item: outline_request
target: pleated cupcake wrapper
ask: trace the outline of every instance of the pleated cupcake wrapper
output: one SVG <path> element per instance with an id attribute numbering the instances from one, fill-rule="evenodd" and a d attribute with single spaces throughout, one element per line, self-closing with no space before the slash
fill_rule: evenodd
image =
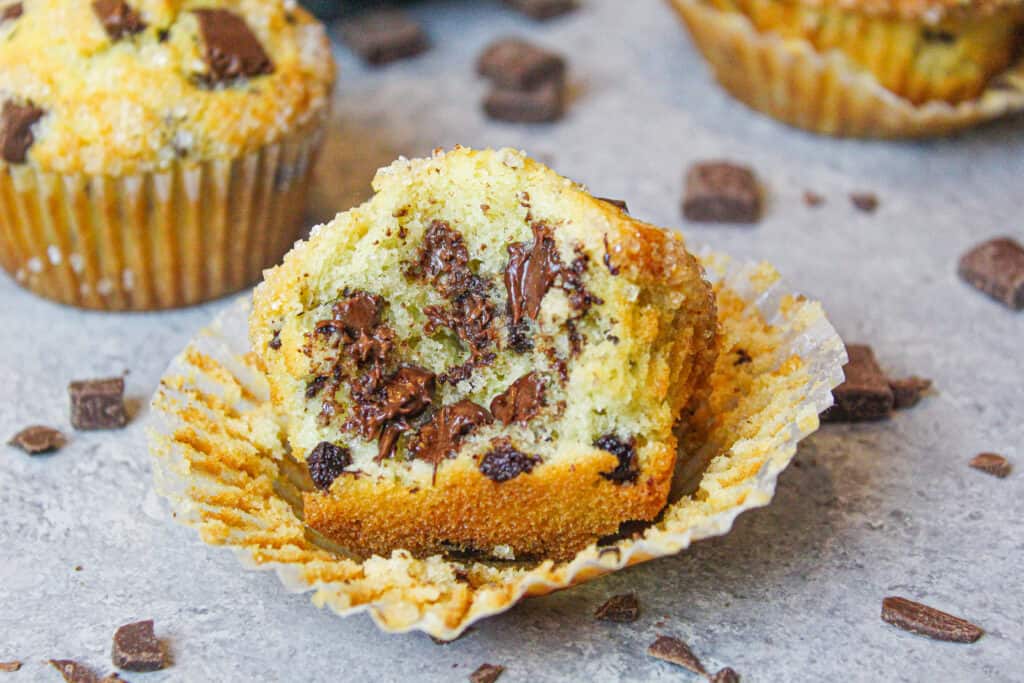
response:
<path id="1" fill-rule="evenodd" d="M 306 194 L 324 128 L 320 119 L 285 139 L 237 159 L 202 162 L 177 161 L 165 171 L 115 177 L 46 173 L 27 165 L 0 167 L 0 265 L 21 285 L 42 296 L 66 304 L 101 310 L 153 310 L 194 304 L 236 292 L 259 280 L 263 269 L 277 262 L 296 240 L 302 227 Z"/>
<path id="2" fill-rule="evenodd" d="M 770 266 L 735 263 L 726 256 L 707 251 L 701 257 L 718 293 L 723 349 L 712 380 L 714 388 L 708 407 L 697 414 L 704 424 L 700 443 L 686 443 L 688 456 L 677 474 L 678 491 L 659 522 L 639 535 L 606 546 L 591 545 L 568 563 L 525 564 L 459 561 L 438 556 L 417 560 L 404 551 L 363 560 L 342 554 L 302 523 L 299 491 L 308 477 L 287 453 L 282 425 L 269 406 L 269 388 L 248 345 L 248 296 L 228 307 L 170 366 L 154 399 L 150 430 L 156 491 L 167 499 L 176 519 L 197 529 L 205 542 L 232 548 L 247 569 L 274 570 L 288 591 L 312 593 L 312 602 L 344 616 L 367 610 L 382 629 L 392 632 L 419 630 L 446 641 L 459 636 L 471 623 L 506 610 L 525 597 L 547 594 L 649 560 L 681 552 L 696 540 L 726 534 L 740 513 L 770 503 L 778 476 L 794 457 L 798 442 L 819 428 L 818 414 L 832 404 L 831 390 L 841 382 L 846 350 L 818 304 L 793 295 Z M 736 364 L 736 350 L 742 348 L 753 361 Z"/>
<path id="3" fill-rule="evenodd" d="M 736 98 L 753 108 L 791 125 L 818 133 L 844 137 L 887 138 L 916 138 L 944 135 L 1024 110 L 1024 58 L 995 80 L 979 98 L 955 104 L 937 101 L 916 105 L 881 86 L 871 74 L 859 69 L 837 51 L 819 52 L 808 41 L 759 32 L 747 17 L 739 13 L 718 10 L 703 0 L 668 0 L 686 23 L 696 45 L 710 65 L 719 83 Z"/>

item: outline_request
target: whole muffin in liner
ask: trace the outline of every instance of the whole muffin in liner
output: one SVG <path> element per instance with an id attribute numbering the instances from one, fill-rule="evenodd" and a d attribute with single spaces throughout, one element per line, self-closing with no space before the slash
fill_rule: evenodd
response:
<path id="1" fill-rule="evenodd" d="M 201 9 L 187 9 L 155 0 L 128 3 L 20 3 L 21 12 L 0 23 L 0 264 L 22 287 L 61 303 L 102 310 L 151 310 L 195 304 L 239 290 L 259 279 L 262 269 L 277 261 L 300 234 L 307 190 L 328 116 L 334 69 L 325 29 L 304 10 L 271 0 L 242 4 L 226 0 L 213 0 Z"/>
<path id="2" fill-rule="evenodd" d="M 311 592 L 314 604 L 344 615 L 367 611 L 385 632 L 420 630 L 442 640 L 454 639 L 475 621 L 502 612 L 523 598 L 547 594 L 647 560 L 679 553 L 694 541 L 727 533 L 740 512 L 769 504 L 777 478 L 795 455 L 798 442 L 819 428 L 818 414 L 832 404 L 831 390 L 841 382 L 846 350 L 818 304 L 790 292 L 775 270 L 766 264 L 742 264 L 708 250 L 699 256 L 716 291 L 723 349 L 713 373 L 711 398 L 697 413 L 683 447 L 690 456 L 676 474 L 670 502 L 659 520 L 646 528 L 593 544 L 566 562 L 508 563 L 439 556 L 418 560 L 405 551 L 366 558 L 347 556 L 302 523 L 301 492 L 312 486 L 305 469 L 288 455 L 284 427 L 270 407 L 268 386 L 248 342 L 248 297 L 227 308 L 170 366 L 154 399 L 150 431 L 156 490 L 170 502 L 176 519 L 196 528 L 206 543 L 232 548 L 247 569 L 273 569 L 290 592 Z"/>
<path id="3" fill-rule="evenodd" d="M 983 68 L 969 76 L 962 72 L 963 62 L 920 59 L 922 34 L 940 45 L 954 35 L 949 27 L 974 27 L 970 47 L 980 52 L 978 59 L 992 71 L 1013 57 L 1012 41 L 1019 40 L 1013 32 L 1005 33 L 1007 23 L 1022 21 L 1020 10 L 1011 3 L 977 3 L 977 21 L 963 14 L 965 9 L 918 2 L 834 3 L 808 1 L 799 7 L 756 0 L 734 3 L 723 0 L 669 0 L 688 28 L 695 43 L 723 87 L 740 101 L 785 123 L 817 133 L 845 137 L 888 138 L 912 138 L 944 135 L 1024 110 L 1024 56 L 993 75 Z M 999 47 L 985 54 L 986 35 L 999 35 Z M 990 20 L 993 12 L 1005 13 L 1005 22 Z"/>

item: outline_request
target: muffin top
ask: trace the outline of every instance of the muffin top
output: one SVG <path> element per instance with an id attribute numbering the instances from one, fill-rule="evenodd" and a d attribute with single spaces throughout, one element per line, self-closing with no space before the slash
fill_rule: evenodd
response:
<path id="1" fill-rule="evenodd" d="M 229 159 L 275 141 L 325 112 L 335 72 L 324 27 L 290 0 L 0 0 L 0 165 L 31 164 L 49 172 L 119 175 L 163 169 L 176 160 Z"/>

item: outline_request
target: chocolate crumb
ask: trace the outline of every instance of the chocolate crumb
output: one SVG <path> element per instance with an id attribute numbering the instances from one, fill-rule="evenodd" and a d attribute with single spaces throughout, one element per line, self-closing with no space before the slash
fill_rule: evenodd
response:
<path id="1" fill-rule="evenodd" d="M 13 672 L 17 671 L 21 668 L 22 664 L 20 661 L 14 660 L 15 661 L 0 662 L 0 672 Z"/>
<path id="2" fill-rule="evenodd" d="M 488 664 L 488 663 L 483 664 L 470 674 L 469 679 L 470 683 L 494 683 L 500 677 L 504 670 L 503 666 Z"/>
<path id="3" fill-rule="evenodd" d="M 873 193 L 861 192 L 859 193 L 851 193 L 850 198 L 851 202 L 856 209 L 866 213 L 874 213 L 877 209 L 879 205 L 879 198 Z"/>
<path id="4" fill-rule="evenodd" d="M 806 206 L 813 208 L 817 208 L 821 206 L 825 203 L 825 199 L 821 194 L 808 190 L 803 193 L 803 199 Z"/>
<path id="5" fill-rule="evenodd" d="M 144 31 L 147 25 L 142 19 L 139 13 L 123 0 L 93 0 L 92 9 L 110 38 L 115 41 Z"/>
<path id="6" fill-rule="evenodd" d="M 541 21 L 561 16 L 576 9 L 578 5 L 576 0 L 503 0 L 506 4 L 533 19 Z"/>
<path id="7" fill-rule="evenodd" d="M 328 491 L 336 478 L 342 474 L 346 467 L 352 465 L 352 458 L 349 449 L 325 441 L 318 444 L 310 453 L 307 459 L 307 463 L 311 477 L 315 485 L 322 491 Z"/>
<path id="8" fill-rule="evenodd" d="M 709 678 L 709 683 L 740 683 L 740 677 L 735 670 L 729 667 L 725 667 L 717 672 Z"/>
<path id="9" fill-rule="evenodd" d="M 23 2 L 18 2 L 4 6 L 0 13 L 0 25 L 7 21 L 14 20 L 21 17 L 23 13 Z"/>
<path id="10" fill-rule="evenodd" d="M 920 400 L 924 392 L 931 388 L 932 384 L 931 380 L 926 379 L 915 376 L 889 381 L 890 387 L 894 396 L 894 409 L 899 410 L 906 409 L 915 406 Z"/>
<path id="11" fill-rule="evenodd" d="M 58 450 L 66 444 L 66 437 L 59 431 L 49 427 L 36 425 L 25 428 L 13 436 L 8 443 L 19 448 L 29 454 L 34 455 Z"/>
<path id="12" fill-rule="evenodd" d="M 977 454 L 969 463 L 970 467 L 1000 478 L 1005 478 L 1011 473 L 1012 467 L 1010 463 L 1004 456 L 994 453 L 985 452 Z"/>
<path id="13" fill-rule="evenodd" d="M 524 425 L 537 415 L 544 405 L 545 387 L 544 381 L 538 373 L 532 372 L 515 381 L 504 393 L 500 394 L 493 399 L 490 406 L 491 412 L 496 418 L 506 425 L 516 423 Z"/>
<path id="14" fill-rule="evenodd" d="M 630 438 L 624 441 L 614 434 L 609 434 L 601 437 L 594 442 L 593 446 L 617 456 L 619 462 L 615 470 L 600 473 L 602 477 L 618 484 L 633 483 L 637 480 L 639 473 L 635 448 L 635 438 Z"/>
<path id="15" fill-rule="evenodd" d="M 619 623 L 633 623 L 639 618 L 639 601 L 634 593 L 615 595 L 609 599 L 596 610 L 595 619 Z"/>
<path id="16" fill-rule="evenodd" d="M 687 220 L 695 222 L 736 223 L 753 223 L 759 221 L 761 210 L 761 195 L 755 175 L 749 168 L 724 161 L 710 161 L 692 165 L 687 174 L 683 213 Z"/>
<path id="17" fill-rule="evenodd" d="M 871 347 L 865 345 L 850 344 L 846 347 L 849 359 L 844 367 L 845 381 L 832 392 L 836 403 L 821 416 L 824 421 L 835 422 L 871 421 L 885 419 L 891 414 L 895 400 L 889 381 L 878 365 Z"/>
<path id="18" fill-rule="evenodd" d="M 44 116 L 45 112 L 31 103 L 19 104 L 12 101 L 6 101 L 0 114 L 0 158 L 12 164 L 20 164 L 26 161 L 28 151 L 34 143 L 35 139 L 32 129 L 33 125 Z"/>
<path id="19" fill-rule="evenodd" d="M 97 430 L 121 428 L 127 424 L 127 414 L 124 402 L 124 377 L 103 379 L 75 381 L 69 385 L 69 393 L 71 404 L 71 425 L 78 430 Z"/>
<path id="20" fill-rule="evenodd" d="M 525 454 L 515 449 L 507 438 L 499 438 L 492 441 L 492 448 L 482 459 L 479 466 L 481 473 L 495 482 L 500 483 L 511 480 L 524 473 L 530 473 L 541 461 L 539 457 Z"/>
<path id="21" fill-rule="evenodd" d="M 1002 237 L 987 241 L 976 246 L 961 257 L 958 268 L 959 276 L 966 282 L 995 300 L 1014 310 L 1024 310 L 1024 246 L 1012 238 Z"/>
<path id="22" fill-rule="evenodd" d="M 887 597 L 883 600 L 881 618 L 890 624 L 907 631 L 939 640 L 963 643 L 974 643 L 985 633 L 981 628 L 963 619 L 902 597 Z"/>
<path id="23" fill-rule="evenodd" d="M 193 9 L 192 12 L 198 20 L 204 48 L 203 56 L 208 68 L 206 80 L 213 84 L 230 82 L 240 78 L 249 78 L 273 73 L 274 65 L 258 39 L 242 17 L 229 10 L 219 9 Z"/>
<path id="24" fill-rule="evenodd" d="M 707 671 L 686 643 L 676 638 L 667 636 L 659 636 L 648 648 L 647 653 L 651 656 L 683 667 L 695 673 L 707 676 Z"/>
<path id="25" fill-rule="evenodd" d="M 118 628 L 113 637 L 112 660 L 115 667 L 129 671 L 144 672 L 160 670 L 165 667 L 165 658 L 163 648 L 159 640 L 155 636 L 153 627 L 154 622 L 150 619 L 124 625 Z"/>
<path id="26" fill-rule="evenodd" d="M 734 362 L 734 366 L 738 366 L 751 363 L 752 362 L 752 358 L 749 353 L 745 349 L 739 348 L 734 351 L 737 357 Z"/>
<path id="27" fill-rule="evenodd" d="M 73 660 L 56 660 L 50 659 L 49 663 L 60 672 L 64 679 L 68 683 L 97 683 L 97 677 L 94 672 L 87 667 Z"/>
<path id="28" fill-rule="evenodd" d="M 280 330 L 275 330 L 273 334 L 272 338 L 268 343 L 268 347 L 273 350 L 278 350 L 281 348 L 282 344 L 280 337 Z"/>
<path id="29" fill-rule="evenodd" d="M 368 64 L 377 66 L 417 56 L 429 48 L 429 41 L 422 27 L 406 13 L 396 10 L 381 10 L 364 13 L 339 25 L 339 32 L 342 40 L 360 57 Z"/>

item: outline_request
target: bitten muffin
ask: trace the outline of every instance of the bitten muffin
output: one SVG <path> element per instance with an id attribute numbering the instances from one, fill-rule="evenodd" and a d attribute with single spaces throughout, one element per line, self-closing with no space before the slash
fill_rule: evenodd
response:
<path id="1" fill-rule="evenodd" d="M 190 304 L 229 293 L 257 280 L 262 269 L 278 260 L 298 234 L 308 179 L 328 109 L 334 69 L 324 27 L 295 4 L 276 0 L 209 0 L 199 3 L 171 0 L 0 0 L 0 263 L 20 284 L 57 301 L 99 309 L 150 309 Z"/>
<path id="2" fill-rule="evenodd" d="M 307 463 L 314 487 L 304 495 L 305 523 L 356 554 L 386 554 L 402 548 L 418 555 L 459 552 L 506 559 L 565 558 L 628 521 L 654 519 L 665 506 L 678 453 L 674 428 L 688 407 L 701 400 L 717 352 L 714 295 L 680 236 L 645 224 L 518 152 L 457 150 L 427 159 L 397 162 L 377 173 L 372 200 L 313 230 L 255 290 L 250 340 L 266 367 L 273 403 L 286 419 L 293 457 Z"/>

